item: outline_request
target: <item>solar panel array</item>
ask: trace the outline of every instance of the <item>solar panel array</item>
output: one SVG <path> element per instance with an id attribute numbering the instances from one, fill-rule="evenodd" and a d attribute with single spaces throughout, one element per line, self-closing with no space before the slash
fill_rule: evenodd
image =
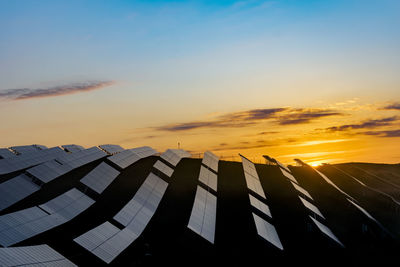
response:
<path id="1" fill-rule="evenodd" d="M 278 248 L 284 250 L 280 240 L 277 232 L 274 226 L 270 223 L 264 219 L 252 212 L 253 217 L 256 227 L 258 235 L 260 236 Z M 265 199 L 266 198 L 257 173 L 254 163 L 249 160 L 245 157 L 239 154 L 241 158 L 246 181 L 248 188 L 254 192 L 259 196 Z M 269 208 L 267 205 L 250 194 L 249 195 L 250 205 L 259 210 L 270 218 L 273 219 Z"/>
<path id="2" fill-rule="evenodd" d="M 199 182 L 202 182 L 206 186 L 207 190 L 202 188 L 201 186 L 197 186 L 194 203 L 188 224 L 188 228 L 201 236 L 213 244 L 214 244 L 216 219 L 217 201 L 217 197 L 210 190 L 217 192 L 217 174 L 210 170 L 213 169 L 216 173 L 218 170 L 218 164 L 219 158 L 211 152 L 207 151 L 204 155 L 202 162 L 203 166 L 200 167 Z"/>
<path id="3" fill-rule="evenodd" d="M 92 205 L 95 201 L 76 189 L 72 189 L 67 192 L 39 206 L 26 209 L 0 216 L 0 244 L 5 247 L 13 245 L 34 236 L 58 226 L 72 219 Z"/>
<path id="4" fill-rule="evenodd" d="M 79 145 L 74 144 L 71 144 L 67 145 L 63 145 L 62 148 L 64 148 L 67 152 L 71 152 L 72 153 L 80 151 L 85 149 L 85 148 Z"/>
<path id="5" fill-rule="evenodd" d="M 314 200 L 308 192 L 302 187 L 299 184 L 292 174 L 291 170 L 283 164 L 279 162 L 279 161 L 275 159 L 276 163 L 278 164 L 279 168 L 284 175 L 288 178 L 295 189 L 301 194 L 307 197 L 312 201 L 314 201 Z M 343 245 L 327 226 L 317 220 L 317 219 L 310 216 L 311 217 L 313 222 L 321 231 L 332 239 L 337 242 L 342 246 L 344 246 Z M 299 195 L 299 198 L 303 205 L 310 211 L 311 211 L 314 217 L 317 215 L 324 220 L 325 220 L 325 218 L 319 209 L 313 204 L 309 201 Z M 302 161 L 296 160 L 300 163 Z M 286 175 L 290 173 L 290 176 Z"/>
<path id="6" fill-rule="evenodd" d="M 0 159 L 8 158 L 16 156 L 16 154 L 12 152 L 12 151 L 7 148 L 0 148 Z"/>
<path id="7" fill-rule="evenodd" d="M 39 186 L 32 182 L 31 178 L 22 173 L 21 175 L 6 181 L 0 184 L 0 211 L 14 204 L 35 192 L 40 190 L 40 186 Z"/>
<path id="8" fill-rule="evenodd" d="M 116 154 L 123 151 L 125 149 L 118 145 L 108 144 L 104 144 L 106 145 L 99 145 L 100 148 L 109 154 L 112 155 Z"/>
<path id="9" fill-rule="evenodd" d="M 6 267 L 11 266 L 73 266 L 77 266 L 74 264 L 59 253 L 47 245 L 37 245 L 35 246 L 14 247 L 6 248 L 0 248 L 0 266 Z"/>
<path id="10" fill-rule="evenodd" d="M 65 174 L 74 169 L 82 166 L 89 163 L 107 156 L 105 152 L 96 147 L 91 148 L 75 152 L 70 154 L 66 154 L 51 161 L 43 163 L 28 170 L 27 171 L 29 174 L 35 177 L 44 183 L 47 183 Z"/>
<path id="11" fill-rule="evenodd" d="M 107 188 L 120 173 L 119 171 L 115 170 L 115 169 L 104 162 L 100 164 L 79 181 L 84 184 L 96 192 L 100 194 Z"/>
<path id="12" fill-rule="evenodd" d="M 167 162 L 174 166 L 176 166 L 182 158 L 189 157 L 191 157 L 191 154 L 188 152 L 184 150 L 180 149 L 169 149 L 161 155 L 161 158 Z"/>
<path id="13" fill-rule="evenodd" d="M 0 175 L 22 170 L 30 167 L 50 160 L 66 154 L 67 153 L 57 146 L 53 148 L 41 150 L 37 150 L 31 153 L 27 153 L 19 155 L 15 157 L 6 158 L 4 159 L 0 159 Z"/>
<path id="14" fill-rule="evenodd" d="M 120 152 L 108 158 L 109 162 L 110 161 L 122 169 L 126 168 L 137 161 L 143 158 L 151 156 L 157 154 L 158 152 L 150 147 L 146 146 L 142 147 L 140 147 L 132 149 L 128 149 Z"/>

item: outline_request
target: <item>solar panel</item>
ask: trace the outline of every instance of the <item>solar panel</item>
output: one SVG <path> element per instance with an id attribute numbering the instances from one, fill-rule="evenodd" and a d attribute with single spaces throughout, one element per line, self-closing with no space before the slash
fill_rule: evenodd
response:
<path id="1" fill-rule="evenodd" d="M 95 146 L 91 148 L 75 152 L 71 154 L 66 154 L 57 158 L 57 159 L 38 165 L 26 171 L 44 183 L 49 182 L 69 172 L 74 169 L 82 166 L 89 163 L 107 156 L 107 154 Z"/>
<path id="2" fill-rule="evenodd" d="M 266 198 L 262 187 L 254 164 L 250 161 L 244 157 L 240 155 L 242 160 L 242 164 L 243 166 L 246 183 L 248 188 L 259 195 L 260 196 L 264 198 Z"/>
<path id="3" fill-rule="evenodd" d="M 0 216 L 0 225 L 5 225 L 0 232 L 0 244 L 3 246 L 10 246 L 58 226 L 72 219 L 78 215 L 93 204 L 95 201 L 88 197 L 76 189 L 71 189 L 71 190 L 55 198 L 40 206 L 45 212 L 35 206 L 31 208 Z M 19 218 L 16 220 L 13 218 Z"/>
<path id="4" fill-rule="evenodd" d="M 345 195 L 351 199 L 353 198 L 350 196 L 333 183 L 330 179 L 321 172 L 317 170 L 315 170 L 325 181 L 336 189 L 340 192 Z"/>
<path id="5" fill-rule="evenodd" d="M 283 247 L 278 235 L 278 234 L 274 226 L 257 215 L 253 213 L 252 212 L 256 226 L 258 235 L 259 235 L 266 240 L 278 248 L 282 250 L 283 250 Z"/>
<path id="6" fill-rule="evenodd" d="M 293 182 L 297 184 L 299 184 L 298 182 L 293 175 L 285 170 L 286 169 L 279 168 L 284 176 L 291 180 Z"/>
<path id="7" fill-rule="evenodd" d="M 62 255 L 47 245 L 37 245 L 35 246 L 14 247 L 8 248 L 0 248 L 0 266 L 59 266 L 77 266 Z"/>
<path id="8" fill-rule="evenodd" d="M 79 145 L 74 144 L 71 144 L 67 145 L 63 145 L 62 148 L 64 148 L 67 152 L 71 152 L 72 153 L 80 151 L 85 149 L 85 148 Z"/>
<path id="9" fill-rule="evenodd" d="M 58 147 L 48 149 L 42 150 L 36 150 L 35 152 L 22 154 L 17 156 L 4 159 L 0 159 L 0 175 L 10 173 L 24 169 L 58 157 L 67 153 Z"/>
<path id="10" fill-rule="evenodd" d="M 307 191 L 297 184 L 293 182 L 291 182 L 291 183 L 297 191 L 298 191 L 309 198 L 309 199 L 313 200 L 313 199 L 309 193 L 307 192 L 309 191 Z"/>
<path id="11" fill-rule="evenodd" d="M 353 201 L 349 199 L 347 199 L 347 200 L 363 213 L 369 218 L 374 221 L 378 223 L 379 224 L 377 220 L 369 213 L 363 208 L 359 205 Z"/>
<path id="12" fill-rule="evenodd" d="M 92 251 L 113 236 L 117 234 L 120 230 L 119 228 L 108 222 L 106 222 L 102 224 L 93 229 L 74 239 L 74 241 L 89 251 Z"/>
<path id="13" fill-rule="evenodd" d="M 18 176 L 0 184 L 0 211 L 14 204 L 32 194 L 40 189 L 40 187 L 34 183 L 33 183 L 31 179 L 24 174 Z"/>
<path id="14" fill-rule="evenodd" d="M 174 171 L 174 170 L 159 160 L 152 166 L 163 173 L 169 177 L 171 177 L 171 176 Z"/>
<path id="15" fill-rule="evenodd" d="M 130 224 L 143 208 L 148 211 L 152 214 L 154 213 L 169 183 L 167 183 L 153 173 L 150 173 L 142 185 L 136 193 L 134 197 L 125 205 L 123 209 L 114 216 L 114 219 L 126 227 Z"/>
<path id="16" fill-rule="evenodd" d="M 168 162 L 169 163 L 174 166 L 176 166 L 182 158 L 189 157 L 191 157 L 191 154 L 188 152 L 184 150 L 180 149 L 168 149 L 168 150 L 163 153 L 162 152 L 161 158 Z"/>
<path id="17" fill-rule="evenodd" d="M 207 191 L 199 186 L 198 185 L 193 206 L 191 215 L 189 220 L 188 227 L 189 228 L 213 244 L 214 242 L 215 230 L 216 218 L 216 214 L 217 198 L 211 192 Z"/>
<path id="18" fill-rule="evenodd" d="M 202 183 L 213 189 L 215 191 L 217 191 L 217 174 L 202 166 L 201 166 L 200 170 L 199 179 Z"/>
<path id="19" fill-rule="evenodd" d="M 204 154 L 203 158 L 202 163 L 203 164 L 208 167 L 215 171 L 216 172 L 218 172 L 218 167 L 219 157 L 212 153 L 213 152 L 207 151 Z"/>
<path id="20" fill-rule="evenodd" d="M 106 152 L 111 155 L 113 155 L 120 152 L 124 150 L 125 149 L 118 145 L 108 144 L 104 144 L 106 145 L 100 145 L 99 147 Z"/>
<path id="21" fill-rule="evenodd" d="M 150 147 L 145 146 L 147 147 L 140 147 L 132 149 L 125 150 L 112 156 L 107 159 L 112 162 L 121 168 L 124 169 L 139 160 L 146 157 L 157 154 L 158 152 Z"/>
<path id="22" fill-rule="evenodd" d="M 0 159 L 8 158 L 16 156 L 16 154 L 12 152 L 12 151 L 6 148 L 0 148 Z"/>
<path id="23" fill-rule="evenodd" d="M 272 216 L 269 207 L 264 203 L 257 199 L 251 195 L 249 195 L 250 202 L 252 206 L 256 208 L 271 218 L 272 218 Z"/>
<path id="24" fill-rule="evenodd" d="M 135 195 L 113 218 L 126 227 L 120 231 L 114 226 L 107 222 L 85 233 L 74 240 L 76 242 L 108 264 L 113 260 L 127 247 L 139 237 L 154 214 L 164 194 L 168 184 L 151 172 Z"/>
<path id="25" fill-rule="evenodd" d="M 84 177 L 80 180 L 80 181 L 96 192 L 100 194 L 107 188 L 120 173 L 120 172 L 116 170 L 104 162 L 103 162 L 99 165 Z"/>
<path id="26" fill-rule="evenodd" d="M 339 240 L 332 232 L 328 227 L 321 223 L 317 220 L 310 216 L 310 217 L 315 224 L 320 230 L 322 232 L 329 237 L 335 241 L 340 245 L 343 247 L 345 246 L 339 241 Z"/>
<path id="27" fill-rule="evenodd" d="M 300 196 L 299 197 L 300 199 L 305 207 L 306 207 L 314 213 L 325 219 L 325 218 L 316 206 L 311 203 Z"/>

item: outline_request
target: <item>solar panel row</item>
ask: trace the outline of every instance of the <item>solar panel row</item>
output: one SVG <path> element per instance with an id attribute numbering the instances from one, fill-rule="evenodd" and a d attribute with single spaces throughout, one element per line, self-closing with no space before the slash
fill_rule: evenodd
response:
<path id="1" fill-rule="evenodd" d="M 252 213 L 253 217 L 256 227 L 258 235 L 260 236 L 278 248 L 284 250 L 280 240 L 276 230 L 274 226 L 270 223 L 254 213 Z M 254 163 L 249 160 L 243 156 L 239 154 L 241 158 L 245 176 L 246 182 L 249 189 L 256 193 L 260 196 L 265 199 L 265 195 L 258 176 Z M 269 217 L 272 218 L 272 216 L 268 206 L 264 203 L 249 194 L 250 204 L 254 207 L 262 212 Z"/>
<path id="2" fill-rule="evenodd" d="M 95 146 L 91 148 L 75 152 L 70 154 L 66 154 L 54 160 L 38 165 L 26 171 L 44 183 L 49 182 L 57 178 L 74 169 L 89 163 L 107 156 L 107 154 Z"/>
<path id="3" fill-rule="evenodd" d="M 27 145 L 25 146 L 14 146 L 9 148 L 11 149 L 17 153 L 20 154 L 35 152 L 39 150 L 46 149 L 46 147 L 45 146 Z"/>
<path id="4" fill-rule="evenodd" d="M 217 191 L 217 174 L 202 166 L 201 166 L 200 170 L 199 179 L 203 184 L 207 185 L 207 186 L 215 191 Z"/>
<path id="5" fill-rule="evenodd" d="M 71 262 L 59 253 L 47 245 L 38 245 L 34 246 L 17 247 L 5 248 L 0 248 L 0 266 L 8 267 L 9 266 L 61 266 L 76 266 Z"/>
<path id="6" fill-rule="evenodd" d="M 169 177 L 171 177 L 172 174 L 174 170 L 162 162 L 162 161 L 159 160 L 152 166 L 163 173 Z"/>
<path id="7" fill-rule="evenodd" d="M 34 207 L 0 216 L 0 244 L 5 247 L 15 244 L 67 222 L 75 217 L 92 205 L 94 201 L 76 189 L 71 189 L 71 190 L 55 198 L 40 206 L 40 208 Z"/>
<path id="8" fill-rule="evenodd" d="M 39 164 L 66 154 L 65 151 L 58 147 L 53 148 L 41 150 L 37 150 L 31 153 L 22 154 L 15 157 L 6 158 L 4 159 L 0 159 L 0 175 L 10 173 L 28 168 L 35 165 Z"/>
<path id="9" fill-rule="evenodd" d="M 12 152 L 12 151 L 7 148 L 0 148 L 0 159 L 8 158 L 16 156 L 16 154 Z"/>

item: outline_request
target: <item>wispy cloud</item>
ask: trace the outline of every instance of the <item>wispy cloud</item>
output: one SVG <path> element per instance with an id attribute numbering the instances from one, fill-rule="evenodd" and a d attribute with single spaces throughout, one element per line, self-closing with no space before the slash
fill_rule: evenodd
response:
<path id="1" fill-rule="evenodd" d="M 308 141 L 300 143 L 299 144 L 289 145 L 290 146 L 296 147 L 301 146 L 310 146 L 323 144 L 334 143 L 345 142 L 355 140 L 353 139 L 336 139 L 334 140 L 320 140 Z"/>
<path id="2" fill-rule="evenodd" d="M 375 128 L 379 127 L 392 125 L 395 122 L 399 121 L 400 117 L 398 116 L 391 116 L 393 117 L 388 117 L 380 119 L 376 119 L 368 120 L 365 121 L 357 124 L 348 124 L 339 126 L 329 127 L 324 130 L 335 132 L 338 131 L 345 131 L 357 129 L 366 129 Z"/>
<path id="3" fill-rule="evenodd" d="M 297 109 L 282 107 L 283 108 L 261 109 L 256 109 L 225 114 L 209 120 L 203 121 L 183 122 L 185 123 L 170 124 L 157 127 L 154 129 L 161 131 L 169 131 L 173 132 L 178 131 L 185 131 L 202 128 L 238 128 L 258 124 L 265 120 L 270 120 L 281 125 L 288 125 L 308 123 L 315 119 L 337 115 L 344 115 L 344 114 L 333 110 L 315 109 Z"/>
<path id="4" fill-rule="evenodd" d="M 389 110 L 400 110 L 400 103 L 394 103 L 389 105 L 388 105 L 382 108 L 382 109 Z"/>
<path id="5" fill-rule="evenodd" d="M 115 81 L 90 81 L 86 82 L 76 83 L 71 84 L 46 88 L 30 88 L 14 89 L 0 90 L 0 99 L 11 100 L 23 100 L 35 98 L 52 97 L 72 94 L 91 91 L 103 88 L 115 84 Z"/>
<path id="6" fill-rule="evenodd" d="M 400 130 L 388 130 L 384 131 L 369 131 L 362 133 L 368 135 L 372 135 L 382 137 L 400 137 Z"/>
<path id="7" fill-rule="evenodd" d="M 311 122 L 313 120 L 320 118 L 340 115 L 344 115 L 343 113 L 332 110 L 326 109 L 328 110 L 320 109 L 292 109 L 289 113 L 284 115 L 277 118 L 280 125 L 285 125 L 302 124 Z"/>

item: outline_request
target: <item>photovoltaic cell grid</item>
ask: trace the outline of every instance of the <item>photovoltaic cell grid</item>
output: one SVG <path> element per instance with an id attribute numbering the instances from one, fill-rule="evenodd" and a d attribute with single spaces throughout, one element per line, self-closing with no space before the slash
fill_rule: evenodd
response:
<path id="1" fill-rule="evenodd" d="M 99 194 L 101 194 L 113 181 L 120 173 L 119 171 L 115 170 L 115 169 L 104 162 L 103 162 L 99 165 L 79 181 L 84 184 Z"/>
<path id="2" fill-rule="evenodd" d="M 54 160 L 38 165 L 26 171 L 44 183 L 49 182 L 69 172 L 74 169 L 82 166 L 89 163 L 107 156 L 105 152 L 96 147 L 91 148 L 75 152 L 70 154 L 66 154 Z"/>
<path id="3" fill-rule="evenodd" d="M 12 152 L 12 151 L 7 148 L 0 148 L 0 159 L 8 158 L 16 156 L 16 154 Z"/>
<path id="4" fill-rule="evenodd" d="M 141 234 L 154 214 L 164 194 L 168 184 L 151 172 L 133 198 L 125 205 L 123 209 L 114 216 L 114 219 L 126 227 L 121 231 L 109 222 L 104 223 L 73 240 L 108 264 L 113 260 Z"/>
<path id="5" fill-rule="evenodd" d="M 176 166 L 182 158 L 189 157 L 191 157 L 191 154 L 188 152 L 184 150 L 180 149 L 168 149 L 168 150 L 163 153 L 162 152 L 161 158 L 168 162 L 169 163 L 174 166 Z"/>
<path id="6" fill-rule="evenodd" d="M 79 145 L 74 144 L 71 144 L 67 145 L 63 145 L 62 148 L 64 148 L 67 152 L 71 152 L 72 153 L 80 151 L 85 149 L 85 148 Z"/>
<path id="7" fill-rule="evenodd" d="M 202 163 L 203 164 L 209 168 L 215 171 L 216 172 L 218 172 L 218 167 L 219 157 L 214 154 L 211 152 L 210 151 L 206 151 L 204 154 L 203 158 Z"/>
<path id="8" fill-rule="evenodd" d="M 211 192 L 207 191 L 199 186 L 197 186 L 197 189 L 191 215 L 189 220 L 188 227 L 189 228 L 213 244 L 214 242 L 216 215 L 217 198 Z"/>
<path id="9" fill-rule="evenodd" d="M 158 152 L 150 147 L 146 146 L 144 147 L 140 147 L 132 149 L 125 150 L 112 156 L 108 158 L 108 160 L 120 167 L 122 170 L 139 160 L 143 158 L 151 156 L 157 154 Z"/>
<path id="10" fill-rule="evenodd" d="M 118 145 L 108 144 L 104 144 L 106 145 L 100 145 L 99 147 L 106 152 L 111 155 L 117 154 L 118 153 L 124 150 L 125 149 Z"/>
<path id="11" fill-rule="evenodd" d="M 0 159 L 0 175 L 10 173 L 31 167 L 32 166 L 54 159 L 67 153 L 65 151 L 58 147 L 48 149 L 40 150 L 30 153 L 22 154 L 17 156 L 4 159 Z"/>
<path id="12" fill-rule="evenodd" d="M 40 208 L 34 207 L 0 216 L 0 244 L 5 247 L 10 246 L 51 229 L 60 225 L 72 219 L 92 205 L 95 201 L 85 195 L 76 189 L 71 189 L 71 190 L 41 205 Z"/>
<path id="13" fill-rule="evenodd" d="M 217 174 L 202 166 L 201 166 L 200 170 L 199 179 L 202 183 L 206 185 L 215 191 L 217 191 Z"/>
<path id="14" fill-rule="evenodd" d="M 171 177 L 172 174 L 174 170 L 159 160 L 152 166 L 163 173 L 169 177 Z"/>
<path id="15" fill-rule="evenodd" d="M 0 266 L 8 267 L 9 266 L 76 266 L 74 264 L 59 253 L 47 245 L 37 245 L 35 246 L 16 247 L 6 248 L 0 248 Z"/>
<path id="16" fill-rule="evenodd" d="M 340 245 L 343 247 L 345 246 L 339 241 L 339 240 L 332 232 L 328 227 L 321 223 L 317 220 L 310 216 L 310 217 L 314 223 L 321 231 L 322 232 L 329 237 L 335 241 Z"/>
<path id="17" fill-rule="evenodd" d="M 266 240 L 268 241 L 275 246 L 280 249 L 283 250 L 283 246 L 280 240 L 277 232 L 274 226 L 257 215 L 253 213 L 252 212 L 256 226 L 258 234 Z"/>
<path id="18" fill-rule="evenodd" d="M 10 206 L 39 190 L 41 187 L 32 182 L 31 178 L 27 177 L 25 174 L 21 174 L 21 175 L 6 181 L 0 184 L 0 211 Z"/>
<path id="19" fill-rule="evenodd" d="M 242 160 L 243 169 L 244 169 L 245 178 L 247 185 L 248 188 L 259 195 L 265 199 L 266 198 L 262 187 L 257 173 L 255 167 L 255 165 L 250 161 L 244 157 L 240 155 Z"/>

